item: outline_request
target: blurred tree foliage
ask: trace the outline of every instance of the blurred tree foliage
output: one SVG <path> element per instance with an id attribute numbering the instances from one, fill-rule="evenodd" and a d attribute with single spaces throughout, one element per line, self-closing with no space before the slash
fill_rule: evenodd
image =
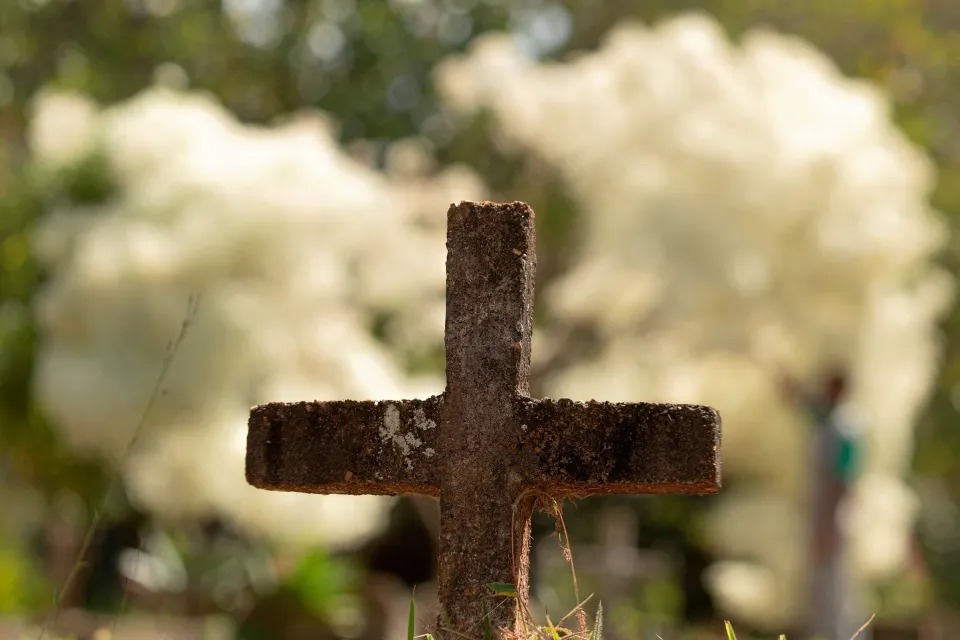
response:
<path id="1" fill-rule="evenodd" d="M 440 113 L 429 74 L 436 60 L 464 48 L 477 33 L 508 28 L 535 45 L 541 56 L 560 56 L 570 50 L 594 47 L 613 24 L 631 16 L 649 21 L 682 9 L 709 10 L 736 36 L 754 26 L 765 25 L 806 38 L 832 56 L 845 73 L 870 78 L 892 93 L 898 122 L 913 140 L 927 148 L 941 171 L 933 202 L 954 226 L 960 202 L 960 3 L 950 0 L 811 0 L 789 3 L 766 0 L 647 0 L 582 0 L 578 2 L 445 0 L 134 0 L 6 0 L 0 3 L 0 404 L 0 463 L 49 492 L 67 486 L 90 498 L 104 487 L 95 464 L 76 460 L 58 442 L 31 405 L 29 388 L 35 339 L 28 302 L 43 277 L 30 258 L 28 228 L 43 209 L 58 197 L 98 199 L 106 194 L 97 167 L 82 167 L 69 175 L 39 177 L 25 163 L 25 129 L 32 95 L 47 84 L 80 90 L 107 104 L 126 98 L 154 82 L 209 90 L 244 120 L 260 123 L 303 107 L 319 107 L 339 119 L 342 140 L 371 139 L 375 153 L 391 140 L 419 134 L 432 141 L 442 162 L 462 161 L 477 167 L 502 195 L 521 193 L 546 215 L 544 241 L 566 245 L 575 239 L 573 210 L 549 173 L 534 162 L 504 155 L 482 121 L 459 130 Z M 917 476 L 926 480 L 929 516 L 920 520 L 927 556 L 943 601 L 960 607 L 960 431 L 955 426 L 960 396 L 960 315 L 954 312 L 944 325 L 948 337 L 945 367 L 922 430 L 916 457 Z M 960 271 L 956 244 L 942 258 L 955 274 Z M 547 263 L 543 278 L 563 265 Z"/>
<path id="2" fill-rule="evenodd" d="M 870 79 L 892 96 L 896 121 L 914 142 L 924 147 L 934 160 L 939 176 L 931 202 L 946 215 L 952 238 L 941 258 L 953 274 L 960 274 L 960 248 L 956 231 L 960 209 L 960 74 L 960 4 L 950 0 L 860 0 L 838 3 L 827 0 L 787 3 L 770 0 L 727 0 L 711 3 L 698 0 L 634 3 L 624 0 L 602 3 L 594 1 L 592 11 L 577 3 L 577 28 L 571 43 L 572 48 L 591 47 L 613 23 L 631 14 L 652 21 L 666 13 L 686 9 L 709 11 L 723 23 L 734 38 L 753 27 L 766 26 L 807 39 L 830 55 L 845 74 Z M 960 429 L 956 429 L 960 400 L 960 314 L 955 307 L 944 323 L 945 344 L 944 365 L 929 408 L 919 430 L 915 460 L 916 481 L 923 503 L 918 533 L 939 600 L 952 607 L 960 607 Z"/>

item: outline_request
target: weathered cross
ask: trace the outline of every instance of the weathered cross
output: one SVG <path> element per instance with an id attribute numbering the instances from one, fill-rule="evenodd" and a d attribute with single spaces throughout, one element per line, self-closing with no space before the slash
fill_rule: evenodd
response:
<path id="1" fill-rule="evenodd" d="M 442 394 L 424 400 L 275 403 L 254 407 L 250 415 L 245 475 L 251 484 L 265 489 L 319 493 L 402 495 L 417 494 L 439 497 L 441 513 L 438 576 L 439 626 L 472 637 L 481 637 L 485 613 L 495 629 L 514 629 L 527 604 L 531 514 L 538 497 L 560 498 L 593 494 L 714 493 L 720 489 L 720 418 L 712 408 L 690 405 L 589 402 L 530 398 L 528 393 L 535 263 L 534 212 L 524 203 L 501 204 L 461 202 L 447 211 L 446 388 Z M 513 583 L 517 597 L 507 605 L 487 587 L 492 583 Z"/>

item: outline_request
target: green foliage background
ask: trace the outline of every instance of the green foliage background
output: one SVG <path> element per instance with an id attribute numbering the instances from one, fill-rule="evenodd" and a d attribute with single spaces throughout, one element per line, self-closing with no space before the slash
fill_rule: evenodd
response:
<path id="1" fill-rule="evenodd" d="M 249 3 L 196 0 L 6 0 L 0 3 L 0 349 L 0 474 L 38 489 L 49 500 L 67 486 L 91 502 L 105 490 L 104 473 L 96 461 L 80 460 L 61 445 L 32 404 L 29 389 L 35 340 L 28 302 L 44 276 L 30 258 L 28 231 L 32 222 L 56 199 L 96 200 L 109 194 L 109 178 L 95 161 L 60 176 L 39 176 L 25 161 L 25 130 L 32 96 L 47 84 L 78 89 L 107 104 L 126 98 L 151 84 L 158 73 L 189 79 L 189 86 L 212 92 L 244 121 L 263 122 L 304 107 L 318 107 L 337 117 L 343 142 L 362 138 L 381 143 L 420 133 L 434 141 L 441 162 L 464 162 L 477 168 L 504 197 L 520 193 L 545 215 L 542 240 L 567 249 L 575 242 L 575 216 L 556 179 L 534 161 L 510 157 L 495 146 L 483 121 L 454 136 L 441 125 L 430 77 L 431 67 L 444 56 L 463 49 L 475 34 L 492 29 L 523 31 L 546 11 L 568 15 L 571 29 L 565 44 L 544 54 L 559 57 L 572 50 L 593 48 L 615 22 L 635 18 L 651 21 L 681 9 L 700 9 L 717 16 L 734 37 L 761 24 L 802 36 L 827 52 L 847 74 L 871 79 L 894 96 L 897 122 L 936 162 L 940 175 L 933 202 L 955 230 L 960 212 L 960 4 L 953 0 L 873 0 L 778 2 L 770 0 L 672 1 L 587 0 L 552 4 L 538 0 L 479 2 L 472 0 L 281 0 Z M 936 392 L 923 424 L 915 458 L 916 480 L 925 501 L 920 533 L 939 604 L 960 609 L 960 429 L 956 427 L 960 402 L 960 316 L 955 311 L 945 323 L 946 357 Z M 37 608 L 45 598 L 18 542 L 0 528 L 0 611 Z M 311 34 L 324 22 L 337 22 L 346 40 L 346 54 L 327 61 L 310 53 Z M 225 14 L 224 6 L 274 7 L 266 34 Z M 941 259 L 955 273 L 960 273 L 956 234 Z M 562 266 L 557 259 L 541 266 L 547 279 Z M 300 571 L 300 584 L 314 584 Z"/>

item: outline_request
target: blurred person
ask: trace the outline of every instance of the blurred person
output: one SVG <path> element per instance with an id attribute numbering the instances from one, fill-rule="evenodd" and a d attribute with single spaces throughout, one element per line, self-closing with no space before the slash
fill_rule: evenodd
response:
<path id="1" fill-rule="evenodd" d="M 813 428 L 810 456 L 811 497 L 810 504 L 810 569 L 805 627 L 809 637 L 833 639 L 851 638 L 864 621 L 863 598 L 848 563 L 845 520 L 851 489 L 857 477 L 861 456 L 861 428 L 858 417 L 844 401 L 848 386 L 847 374 L 838 368 L 824 374 L 822 386 L 816 390 L 805 389 L 793 381 L 786 381 L 784 385 L 787 398 L 802 409 L 809 418 Z M 870 630 L 865 628 L 859 638 L 869 638 Z"/>

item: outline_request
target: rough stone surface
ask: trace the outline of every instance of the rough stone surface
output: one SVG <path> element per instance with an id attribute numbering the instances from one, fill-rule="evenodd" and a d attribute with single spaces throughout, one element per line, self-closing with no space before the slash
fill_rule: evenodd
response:
<path id="1" fill-rule="evenodd" d="M 438 432 L 441 399 L 436 397 L 425 400 L 367 402 L 347 401 L 325 402 L 275 403 L 258 406 L 251 411 L 247 443 L 246 476 L 249 483 L 258 487 L 284 491 L 325 493 L 398 495 L 419 494 L 437 497 L 441 493 L 437 470 Z"/>
<path id="2" fill-rule="evenodd" d="M 438 627 L 469 637 L 482 637 L 484 611 L 495 629 L 513 629 L 527 601 L 531 513 L 539 496 L 559 498 L 597 494 L 675 493 L 708 494 L 720 490 L 720 418 L 714 410 L 703 406 L 538 399 L 528 398 L 534 273 L 536 265 L 533 211 L 526 204 L 461 203 L 450 206 L 448 217 L 446 352 L 447 384 L 444 394 L 424 400 L 366 402 L 344 401 L 262 405 L 252 410 L 248 433 L 247 478 L 252 485 L 267 489 L 321 493 L 372 494 L 419 494 L 440 497 L 441 515 L 438 575 L 440 610 Z M 494 598 L 488 583 L 514 583 L 517 599 Z"/>

